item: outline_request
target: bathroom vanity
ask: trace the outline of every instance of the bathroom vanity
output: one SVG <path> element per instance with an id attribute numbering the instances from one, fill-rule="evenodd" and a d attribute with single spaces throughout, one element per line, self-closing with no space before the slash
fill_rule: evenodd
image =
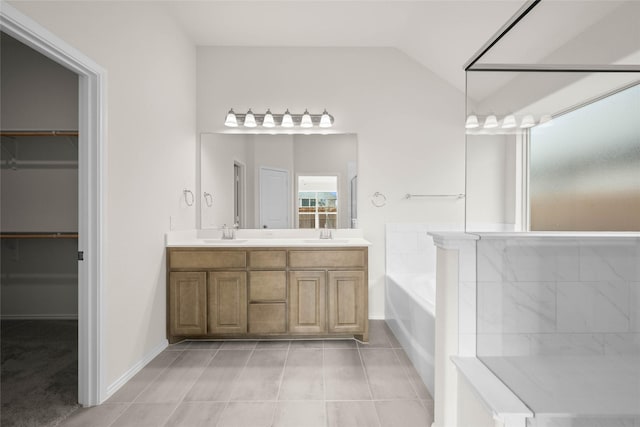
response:
<path id="1" fill-rule="evenodd" d="M 368 242 L 361 238 L 352 238 L 329 240 L 291 238 L 271 239 L 257 239 L 229 240 L 201 239 L 167 242 L 167 336 L 170 344 L 185 339 L 331 337 L 353 337 L 368 342 Z"/>

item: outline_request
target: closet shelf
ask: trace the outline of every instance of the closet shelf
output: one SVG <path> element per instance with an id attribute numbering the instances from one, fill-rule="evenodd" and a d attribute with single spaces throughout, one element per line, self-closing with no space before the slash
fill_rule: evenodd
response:
<path id="1" fill-rule="evenodd" d="M 78 239 L 78 232 L 0 232 L 0 239 Z"/>
<path id="2" fill-rule="evenodd" d="M 66 137 L 73 136 L 78 136 L 79 132 L 71 130 L 46 130 L 42 131 L 0 131 L 0 136 L 11 137 L 24 137 L 47 136 L 62 136 Z"/>

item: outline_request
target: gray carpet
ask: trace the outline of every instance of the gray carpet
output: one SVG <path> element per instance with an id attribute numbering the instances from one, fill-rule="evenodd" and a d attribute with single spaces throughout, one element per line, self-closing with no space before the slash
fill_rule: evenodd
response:
<path id="1" fill-rule="evenodd" d="M 0 423 L 1 427 L 10 427 L 55 426 L 79 406 L 77 400 L 77 320 L 3 320 L 1 324 L 1 345 L 0 400 L 1 404 Z"/>

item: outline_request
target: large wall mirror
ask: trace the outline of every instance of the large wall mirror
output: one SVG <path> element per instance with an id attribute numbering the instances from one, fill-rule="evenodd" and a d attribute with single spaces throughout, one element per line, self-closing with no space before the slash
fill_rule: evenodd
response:
<path id="1" fill-rule="evenodd" d="M 200 139 L 200 218 L 201 228 L 208 229 L 237 224 L 239 228 L 266 228 L 273 229 L 296 228 L 352 228 L 356 226 L 357 210 L 355 203 L 357 196 L 357 136 L 352 134 L 308 135 L 223 134 L 217 133 L 202 133 Z"/>
<path id="2" fill-rule="evenodd" d="M 640 14 L 640 2 L 583 2 L 577 1 L 568 6 L 561 2 L 540 2 L 524 18 L 467 68 L 466 81 L 466 231 L 640 231 L 640 50 L 637 19 Z M 586 25 L 574 28 L 563 25 L 571 14 L 580 13 Z M 526 37 L 537 32 L 536 28 L 545 28 L 544 37 Z"/>

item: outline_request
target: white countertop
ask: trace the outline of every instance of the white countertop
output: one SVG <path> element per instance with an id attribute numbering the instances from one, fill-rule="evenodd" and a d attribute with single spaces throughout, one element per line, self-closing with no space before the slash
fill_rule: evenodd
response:
<path id="1" fill-rule="evenodd" d="M 167 247 L 366 247 L 371 246 L 370 242 L 363 238 L 361 229 L 344 229 L 332 230 L 332 239 L 319 239 L 320 230 L 302 230 L 298 229 L 284 230 L 242 229 L 236 230 L 236 238 L 231 240 L 221 238 L 222 234 L 221 230 L 210 229 L 212 230 L 193 230 L 173 231 L 166 234 L 165 241 Z"/>

